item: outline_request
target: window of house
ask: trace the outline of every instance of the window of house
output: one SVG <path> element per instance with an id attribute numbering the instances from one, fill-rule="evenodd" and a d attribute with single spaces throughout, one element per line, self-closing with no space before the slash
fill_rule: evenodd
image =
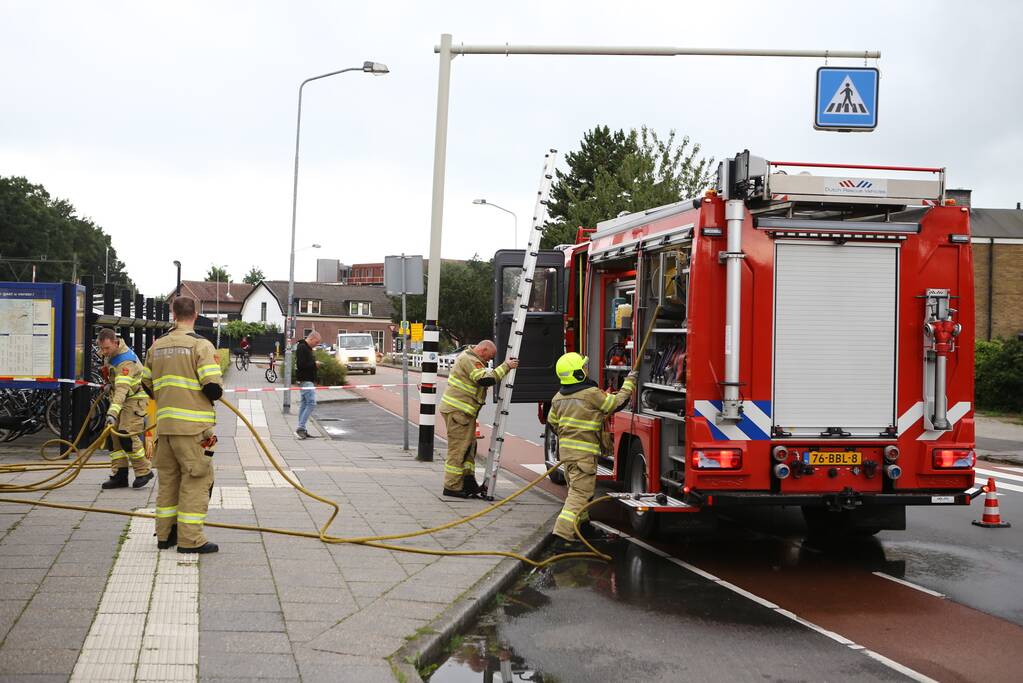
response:
<path id="1" fill-rule="evenodd" d="M 384 352 L 384 332 L 379 330 L 371 330 L 370 333 L 372 335 L 377 352 Z"/>
<path id="2" fill-rule="evenodd" d="M 366 301 L 349 301 L 349 316 L 363 316 L 368 317 L 372 315 L 371 310 L 371 303 Z"/>
<path id="3" fill-rule="evenodd" d="M 260 322 L 267 322 L 267 302 L 261 302 L 260 307 Z"/>
<path id="4" fill-rule="evenodd" d="M 311 328 L 304 328 L 303 333 L 303 338 L 307 337 L 312 333 L 313 329 Z"/>
<path id="5" fill-rule="evenodd" d="M 299 313 L 303 314 L 320 315 L 321 300 L 305 299 L 299 299 Z"/>

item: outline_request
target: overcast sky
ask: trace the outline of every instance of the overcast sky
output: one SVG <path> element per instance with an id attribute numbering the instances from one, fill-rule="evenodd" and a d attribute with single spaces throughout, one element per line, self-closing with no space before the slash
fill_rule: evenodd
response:
<path id="1" fill-rule="evenodd" d="M 297 85 L 306 77 L 372 60 L 388 64 L 392 73 L 381 78 L 354 72 L 308 85 L 304 105 L 297 245 L 323 244 L 297 254 L 296 279 L 313 279 L 317 256 L 352 262 L 380 261 L 385 254 L 428 252 L 437 70 L 433 47 L 445 31 L 458 43 L 654 45 L 882 51 L 879 127 L 874 133 L 844 134 L 813 131 L 814 73 L 824 60 L 705 58 L 466 56 L 454 60 L 443 249 L 444 257 L 463 258 L 512 246 L 512 217 L 471 203 L 482 196 L 518 213 L 520 242 L 530 222 L 545 149 L 574 150 L 583 131 L 594 126 L 674 128 L 701 143 L 706 154 L 720 159 L 744 148 L 771 159 L 947 166 L 950 187 L 973 187 L 975 206 L 1013 207 L 1023 196 L 1018 168 L 1023 155 L 1023 64 L 1018 51 L 1023 2 L 626 2 L 443 2 L 108 2 L 0 0 L 0 175 L 22 175 L 69 200 L 108 231 L 135 281 L 146 294 L 168 291 L 174 284 L 173 259 L 182 260 L 185 279 L 201 278 L 211 263 L 226 265 L 235 280 L 256 264 L 271 278 L 287 279 Z"/>

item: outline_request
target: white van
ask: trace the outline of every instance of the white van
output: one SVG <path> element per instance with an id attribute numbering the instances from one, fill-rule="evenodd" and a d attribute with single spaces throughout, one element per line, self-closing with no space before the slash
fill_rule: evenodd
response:
<path id="1" fill-rule="evenodd" d="M 372 335 L 368 333 L 339 333 L 338 337 L 336 357 L 339 362 L 346 366 L 349 371 L 358 370 L 371 374 L 376 374 L 376 349 Z"/>

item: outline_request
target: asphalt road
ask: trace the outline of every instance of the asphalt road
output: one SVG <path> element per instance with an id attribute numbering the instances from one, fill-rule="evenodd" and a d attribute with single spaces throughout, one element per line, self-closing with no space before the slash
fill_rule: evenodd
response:
<path id="1" fill-rule="evenodd" d="M 608 621 L 627 619 L 629 637 L 638 632 L 636 647 L 667 632 L 688 633 L 702 625 L 734 646 L 736 637 L 742 644 L 728 660 L 737 671 L 764 666 L 770 678 L 799 678 L 783 668 L 785 660 L 826 672 L 815 679 L 890 680 L 905 676 L 919 680 L 1014 680 L 1023 637 L 1023 469 L 981 461 L 977 478 L 992 476 L 997 481 L 1002 516 L 1015 524 L 1010 529 L 983 529 L 970 524 L 982 514 L 982 498 L 969 507 L 910 508 L 906 531 L 829 544 L 807 541 L 798 510 L 760 510 L 753 516 L 725 521 L 717 532 L 702 538 L 664 537 L 650 543 L 632 538 L 617 542 L 615 569 L 608 581 L 652 582 L 662 601 L 647 602 L 641 611 L 591 595 L 584 601 L 594 606 L 595 619 L 578 623 L 579 599 L 566 593 L 548 596 L 543 619 L 575 625 L 581 643 L 597 642 Z M 501 642 L 509 646 L 522 665 L 553 671 L 551 661 L 575 662 L 581 671 L 593 656 L 606 661 L 631 661 L 618 648 L 623 629 L 616 629 L 609 659 L 599 648 L 582 649 L 559 635 L 560 650 L 535 632 L 543 626 L 524 619 L 522 629 L 509 622 Z M 502 466 L 523 478 L 532 478 L 542 462 L 534 405 L 513 406 Z M 858 655 L 852 668 L 817 669 L 814 656 L 836 647 Z M 400 414 L 400 388 L 367 390 L 361 393 L 384 409 Z M 736 594 L 727 600 L 709 599 L 694 585 L 695 577 Z M 613 508 L 600 512 L 613 528 L 630 530 L 620 512 Z M 355 428 L 379 435 L 387 426 L 376 420 L 354 420 Z M 666 648 L 662 663 L 680 665 L 677 639 Z M 400 382 L 400 372 L 381 369 L 373 382 Z M 732 628 L 745 619 L 754 619 L 756 633 Z M 876 653 L 877 658 L 857 653 L 846 641 Z M 773 612 L 764 618 L 742 616 L 751 610 Z M 392 434 L 400 435 L 400 419 L 392 416 Z M 702 605 L 698 623 L 687 605 Z M 545 482 L 544 489 L 563 496 L 563 489 Z M 605 578 L 585 590 L 599 592 Z M 411 413 L 416 420 L 417 407 L 413 390 Z M 700 675 L 697 667 L 682 678 Z M 559 669 L 558 680 L 571 680 Z M 480 680 L 454 677 L 434 680 Z M 556 582 L 542 590 L 558 590 Z M 744 679 L 737 673 L 728 680 Z"/>

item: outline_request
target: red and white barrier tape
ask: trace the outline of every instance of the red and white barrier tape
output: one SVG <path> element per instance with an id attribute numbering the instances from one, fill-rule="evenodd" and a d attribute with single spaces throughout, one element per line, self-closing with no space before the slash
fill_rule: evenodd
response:
<path id="1" fill-rule="evenodd" d="M 34 378 L 0 377 L 0 381 L 4 381 L 47 384 L 60 383 L 72 384 L 76 386 L 88 386 L 101 389 L 104 385 L 80 380 L 57 378 Z M 354 389 L 369 389 L 399 387 L 405 386 L 418 387 L 418 383 L 410 383 L 406 385 L 401 383 L 391 383 L 389 384 L 369 384 L 326 386 L 315 386 L 314 389 L 319 390 Z M 268 392 L 299 391 L 303 388 L 296 386 L 292 387 L 279 387 L 225 388 L 223 393 L 245 393 Z"/>
<path id="2" fill-rule="evenodd" d="M 68 379 L 62 378 L 35 378 L 13 377 L 0 377 L 0 382 L 15 382 L 47 384 L 60 383 L 72 384 L 76 386 L 88 386 L 97 388 L 101 388 L 105 385 L 90 382 L 83 380 Z"/>
<path id="3" fill-rule="evenodd" d="M 369 389 L 384 388 L 408 386 L 413 387 L 417 387 L 419 383 L 410 383 L 407 385 L 400 383 L 392 383 L 390 384 L 371 384 L 349 385 L 327 386 L 315 386 L 314 389 L 319 390 L 358 389 Z M 301 387 L 296 386 L 294 387 L 267 387 L 245 388 L 228 388 L 224 389 L 224 393 L 244 393 L 267 392 L 300 391 Z"/>

